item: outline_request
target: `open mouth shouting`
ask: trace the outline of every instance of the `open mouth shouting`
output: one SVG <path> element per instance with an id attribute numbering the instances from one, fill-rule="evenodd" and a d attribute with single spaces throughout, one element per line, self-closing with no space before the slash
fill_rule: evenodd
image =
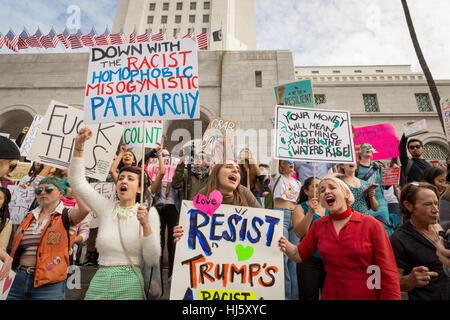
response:
<path id="1" fill-rule="evenodd" d="M 122 194 L 126 193 L 128 191 L 128 187 L 124 184 L 122 184 L 119 188 L 119 193 Z"/>
<path id="2" fill-rule="evenodd" d="M 335 197 L 334 196 L 330 194 L 325 196 L 325 200 L 327 204 L 329 207 L 333 207 L 335 205 L 336 201 Z"/>
<path id="3" fill-rule="evenodd" d="M 238 179 L 237 175 L 235 174 L 230 174 L 228 177 L 228 181 L 232 184 L 237 184 L 239 182 Z"/>

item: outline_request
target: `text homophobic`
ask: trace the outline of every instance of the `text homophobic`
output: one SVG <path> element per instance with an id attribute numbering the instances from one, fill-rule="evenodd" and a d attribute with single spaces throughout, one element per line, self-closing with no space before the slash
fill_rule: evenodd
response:
<path id="1" fill-rule="evenodd" d="M 175 120 L 200 118 L 197 43 L 191 38 L 171 41 L 129 44 L 110 46 L 93 47 L 90 54 L 89 64 L 84 104 L 84 119 L 86 123 L 135 121 L 150 120 Z"/>

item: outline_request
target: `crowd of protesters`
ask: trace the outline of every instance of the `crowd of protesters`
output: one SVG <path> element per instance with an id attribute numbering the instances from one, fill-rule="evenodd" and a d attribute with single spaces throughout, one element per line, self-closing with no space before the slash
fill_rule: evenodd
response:
<path id="1" fill-rule="evenodd" d="M 146 286 L 145 266 L 157 266 L 161 275 L 162 255 L 167 245 L 169 280 L 172 276 L 176 245 L 183 235 L 183 229 L 178 223 L 181 201 L 193 199 L 196 194 L 208 195 L 216 189 L 222 194 L 224 204 L 279 210 L 284 217 L 283 234 L 278 243 L 284 257 L 285 300 L 306 300 L 333 299 L 400 300 L 402 292 L 407 292 L 409 300 L 450 300 L 450 261 L 449 238 L 450 216 L 449 157 L 445 166 L 431 164 L 423 158 L 424 147 L 420 139 L 401 137 L 399 145 L 399 166 L 392 158 L 389 167 L 401 166 L 400 184 L 396 186 L 382 186 L 384 163 L 372 160 L 375 149 L 369 144 L 363 144 L 358 153 L 358 163 L 346 164 L 299 162 L 273 159 L 270 164 L 257 164 L 250 148 L 239 150 L 234 159 L 215 164 L 212 155 L 202 151 L 195 154 L 193 160 L 186 156 L 191 150 L 181 149 L 177 155 L 181 159 L 170 182 L 163 181 L 165 171 L 164 160 L 172 155 L 160 145 L 146 154 L 140 163 L 131 151 L 119 146 L 107 180 L 115 184 L 116 200 L 108 200 L 97 193 L 85 177 L 83 154 L 85 144 L 92 134 L 88 127 L 78 132 L 69 169 L 63 170 L 33 162 L 29 172 L 17 183 L 23 188 L 34 187 L 36 197 L 20 225 L 12 226 L 8 206 L 12 196 L 7 186 L 13 184 L 10 178 L 21 157 L 17 145 L 9 139 L 0 136 L 0 259 L 3 263 L 0 273 L 0 281 L 12 270 L 17 273 L 7 299 L 38 299 L 65 300 L 68 267 L 73 264 L 98 267 L 84 299 L 119 300 L 148 298 L 149 290 Z M 376 265 L 380 272 L 381 285 L 374 289 L 367 285 L 368 269 Z M 158 159 L 159 171 L 152 179 L 145 170 L 141 181 L 142 171 L 150 159 Z M 84 262 L 80 259 L 83 245 L 87 245 Z M 16 143 L 20 143 L 27 131 L 25 127 Z"/>

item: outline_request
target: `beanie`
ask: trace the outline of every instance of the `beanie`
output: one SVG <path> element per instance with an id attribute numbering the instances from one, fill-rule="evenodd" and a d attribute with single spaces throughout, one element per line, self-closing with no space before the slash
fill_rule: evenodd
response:
<path id="1" fill-rule="evenodd" d="M 21 155 L 19 149 L 15 143 L 11 140 L 3 136 L 0 136 L 0 159 L 12 159 L 19 160 Z"/>

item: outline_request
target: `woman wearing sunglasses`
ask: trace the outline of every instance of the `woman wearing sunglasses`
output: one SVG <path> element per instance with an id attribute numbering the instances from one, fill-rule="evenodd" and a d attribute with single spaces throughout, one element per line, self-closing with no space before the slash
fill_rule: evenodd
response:
<path id="1" fill-rule="evenodd" d="M 88 300 L 140 300 L 145 299 L 145 293 L 142 273 L 140 267 L 143 260 L 150 266 L 157 265 L 161 253 L 160 240 L 160 224 L 158 214 L 155 208 L 151 207 L 149 211 L 139 202 L 141 192 L 147 192 L 150 184 L 148 175 L 145 171 L 144 185 L 141 185 L 141 168 L 128 166 L 120 169 L 116 186 L 116 190 L 119 201 L 115 202 L 106 199 L 96 192 L 85 179 L 85 169 L 83 157 L 84 144 L 92 135 L 92 130 L 83 127 L 79 132 L 75 140 L 74 153 L 70 164 L 68 179 L 74 193 L 95 212 L 99 220 L 99 229 L 96 244 L 99 254 L 99 268 L 91 282 L 85 297 Z M 75 224 L 82 220 L 85 215 L 70 215 L 71 221 Z"/>
<path id="2" fill-rule="evenodd" d="M 12 267 L 16 272 L 16 276 L 8 296 L 8 300 L 64 300 L 66 288 L 67 269 L 69 265 L 69 252 L 74 240 L 74 234 L 70 235 L 71 216 L 86 216 L 90 210 L 83 205 L 76 209 L 66 209 L 61 201 L 61 196 L 68 194 L 64 181 L 56 177 L 48 177 L 41 180 L 35 190 L 36 196 L 39 206 L 31 211 L 23 220 L 15 234 L 12 252 L 13 263 Z"/>

